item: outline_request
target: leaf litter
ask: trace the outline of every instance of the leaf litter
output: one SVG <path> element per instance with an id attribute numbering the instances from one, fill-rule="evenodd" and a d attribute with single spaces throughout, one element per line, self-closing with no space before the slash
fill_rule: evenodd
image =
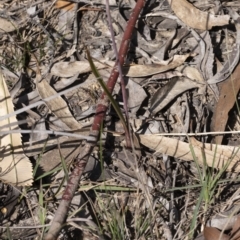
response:
<path id="1" fill-rule="evenodd" d="M 240 6 L 237 1 L 209 1 L 164 0 L 147 4 L 135 27 L 129 50 L 122 70 L 126 84 L 127 99 L 121 94 L 119 81 L 112 95 L 126 117 L 123 106 L 127 100 L 129 114 L 128 124 L 133 131 L 132 136 L 135 148 L 131 151 L 125 147 L 124 130 L 115 109 L 109 106 L 98 142 L 91 155 L 79 188 L 74 197 L 66 223 L 58 239 L 74 239 L 81 235 L 81 239 L 216 239 L 239 239 L 239 209 L 228 210 L 239 204 L 237 192 L 239 167 L 239 72 L 239 22 Z M 8 239 L 10 234 L 12 239 L 40 238 L 45 234 L 60 201 L 68 175 L 75 166 L 74 160 L 86 141 L 72 136 L 58 136 L 62 132 L 88 137 L 97 104 L 103 90 L 92 73 L 85 51 L 87 47 L 103 80 L 107 81 L 116 59 L 112 44 L 111 33 L 105 10 L 105 1 L 58 1 L 8 0 L 0 3 L 1 15 L 0 19 L 1 99 L 1 118 L 15 110 L 23 109 L 18 115 L 1 121 L 1 139 L 0 190 L 3 196 L 0 201 L 1 215 L 1 227 L 8 226 L 8 230 L 1 228 L 1 239 Z M 118 48 L 135 1 L 110 1 L 110 13 L 116 44 Z M 215 186 L 207 188 L 210 199 L 204 198 L 199 205 L 200 191 L 209 177 L 208 173 L 213 176 Z M 12 171 L 7 171 L 16 157 L 17 162 Z M 23 135 L 10 132 L 20 128 Z M 188 133 L 204 134 L 192 137 Z M 224 136 L 216 134 L 228 130 Z M 44 100 L 54 95 L 55 99 Z M 168 133 L 172 136 L 160 136 Z"/>

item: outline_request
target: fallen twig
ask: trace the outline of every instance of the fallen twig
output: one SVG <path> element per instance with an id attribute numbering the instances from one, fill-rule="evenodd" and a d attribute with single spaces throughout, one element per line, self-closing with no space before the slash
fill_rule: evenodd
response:
<path id="1" fill-rule="evenodd" d="M 131 147 L 130 137 L 129 118 L 127 102 L 127 97 L 126 86 L 123 75 L 122 70 L 122 66 L 120 65 L 119 58 L 116 45 L 113 27 L 110 13 L 109 0 L 106 0 L 106 12 L 108 20 L 110 33 L 111 33 L 111 36 L 113 48 L 116 58 L 116 64 L 118 68 L 119 72 L 119 77 L 121 82 L 121 86 L 123 102 L 124 112 L 125 110 L 126 122 L 127 128 L 125 131 L 126 141 L 126 145 L 127 147 Z"/>

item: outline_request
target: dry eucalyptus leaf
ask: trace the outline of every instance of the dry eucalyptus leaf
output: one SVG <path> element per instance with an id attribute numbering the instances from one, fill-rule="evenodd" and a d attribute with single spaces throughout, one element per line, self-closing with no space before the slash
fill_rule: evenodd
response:
<path id="1" fill-rule="evenodd" d="M 233 216 L 231 215 L 232 211 L 230 214 L 222 212 L 221 212 L 216 216 L 212 217 L 207 223 L 207 226 L 215 227 L 219 229 L 223 229 L 228 230 L 232 229 L 232 228 L 238 217 L 239 216 Z M 238 211 L 237 209 L 236 213 Z"/>
<path id="2" fill-rule="evenodd" d="M 240 165 L 236 163 L 238 163 L 240 159 L 240 152 L 238 148 L 228 146 L 228 150 L 223 152 L 224 146 L 212 144 L 210 150 L 208 144 L 206 148 L 202 143 L 200 143 L 196 140 L 191 140 L 191 144 L 195 155 L 197 160 L 200 165 L 204 165 L 204 157 L 206 160 L 206 162 L 209 167 L 213 167 L 219 169 L 223 168 L 228 163 L 227 171 L 231 171 L 240 172 Z M 150 134 L 152 135 L 139 135 L 141 143 L 147 147 L 164 154 L 187 161 L 191 161 L 194 159 L 193 155 L 191 151 L 190 144 L 176 139 Z"/>
<path id="3" fill-rule="evenodd" d="M 0 179 L 5 182 L 11 184 L 21 186 L 27 186 L 31 185 L 33 180 L 32 165 L 29 159 L 23 154 L 21 138 L 21 133 L 16 133 L 14 134 L 8 134 L 1 137 L 1 151 L 0 149 L 1 154 L 0 159 L 1 157 L 0 166 Z M 3 116 L 8 114 L 14 112 L 14 109 L 11 97 L 6 84 L 3 76 L 0 71 L 0 97 L 1 99 L 0 103 L 1 115 Z M 1 130 L 6 131 L 10 131 L 16 129 L 13 127 L 8 125 L 12 123 L 17 121 L 15 116 L 13 116 L 0 122 Z"/>
<path id="4" fill-rule="evenodd" d="M 239 63 L 240 53 L 240 48 L 239 44 L 235 44 L 230 55 L 229 55 L 228 59 L 223 66 L 222 69 L 206 82 L 208 82 L 208 84 L 213 84 L 221 82 L 227 79 L 232 73 L 234 69 L 237 65 Z"/>
<path id="5" fill-rule="evenodd" d="M 55 7 L 59 9 L 64 9 L 62 10 L 68 11 L 73 9 L 75 5 L 75 3 L 70 3 L 72 2 L 62 0 L 58 0 L 55 4 Z"/>
<path id="6" fill-rule="evenodd" d="M 216 228 L 212 227 L 208 227 L 206 226 L 203 231 L 205 240 L 217 240 L 221 239 L 222 240 L 230 240 L 230 237 L 223 233 Z"/>
<path id="7" fill-rule="evenodd" d="M 76 61 L 74 62 L 59 62 L 53 65 L 53 66 L 51 69 L 51 73 L 56 76 L 63 77 L 71 77 L 77 74 L 81 74 L 90 72 L 92 71 L 88 61 Z M 113 61 L 106 61 L 105 63 L 101 63 L 96 61 L 94 63 L 97 69 L 101 69 L 106 68 L 110 66 L 114 66 L 115 62 Z"/>
<path id="8" fill-rule="evenodd" d="M 195 55 L 193 54 L 186 54 L 184 55 L 175 55 L 172 60 L 168 60 L 169 63 L 166 65 L 155 64 L 153 65 L 132 65 L 128 67 L 124 67 L 123 70 L 124 75 L 128 76 L 129 77 L 143 77 L 152 75 L 164 72 L 175 68 L 182 65 L 186 60 L 188 57 L 193 56 Z"/>
<path id="9" fill-rule="evenodd" d="M 154 63 L 158 63 L 158 61 L 161 61 L 165 59 L 166 54 L 170 47 L 172 43 L 173 39 L 174 39 L 177 32 L 176 28 L 175 30 L 174 28 L 171 32 L 171 34 L 167 39 L 165 43 L 154 53 L 153 52 L 152 58 L 151 58 Z"/>
<path id="10" fill-rule="evenodd" d="M 234 45 L 232 51 L 229 55 L 221 70 L 214 75 L 213 77 L 208 80 L 208 83 L 211 84 L 218 83 L 227 79 L 232 73 L 235 67 L 239 64 L 240 54 L 240 24 L 239 22 L 240 16 L 235 12 L 230 9 L 229 8 L 230 13 L 235 21 L 235 27 L 237 31 L 236 43 Z"/>
<path id="11" fill-rule="evenodd" d="M 142 86 L 141 86 L 130 79 L 129 80 L 127 84 L 127 88 L 129 95 L 127 102 L 128 102 L 128 107 L 131 112 L 131 113 L 136 114 L 137 110 L 138 111 L 147 95 Z"/>
<path id="12" fill-rule="evenodd" d="M 190 66 L 181 66 L 176 69 L 176 70 L 180 71 L 182 73 L 187 77 L 193 80 L 196 80 L 200 82 L 204 83 L 204 80 L 201 74 L 198 69 L 195 68 Z"/>
<path id="13" fill-rule="evenodd" d="M 180 94 L 190 89 L 195 88 L 197 88 L 202 85 L 185 77 L 174 77 L 165 85 L 157 90 L 151 99 L 151 105 L 149 109 L 149 112 L 153 115 L 160 111 L 165 107 L 175 98 Z"/>
<path id="14" fill-rule="evenodd" d="M 225 145 L 219 145 L 207 143 L 203 143 L 198 141 L 193 137 L 191 137 L 191 142 L 192 144 L 201 148 L 204 148 L 213 151 L 215 151 L 216 146 L 217 147 L 217 151 L 218 153 L 228 157 L 229 158 L 230 158 L 234 155 L 238 155 L 236 156 L 240 157 L 240 152 L 238 147 L 236 147 Z"/>
<path id="15" fill-rule="evenodd" d="M 171 48 L 173 49 L 175 47 L 179 44 L 181 40 L 189 34 L 189 30 L 186 28 L 179 28 L 181 29 L 177 29 L 177 34 L 175 38 L 173 40 Z M 171 20 L 175 22 L 177 21 Z"/>
<path id="16" fill-rule="evenodd" d="M 148 76 L 167 71 L 171 69 L 173 69 L 181 65 L 185 62 L 188 57 L 193 56 L 195 55 L 193 54 L 186 54 L 184 55 L 176 55 L 171 59 L 167 61 L 165 61 L 166 65 L 155 64 L 153 65 L 132 65 L 123 67 L 123 74 L 129 77 L 143 77 Z M 51 74 L 61 77 L 71 77 L 77 74 L 80 74 L 87 73 L 92 71 L 90 66 L 88 62 L 86 61 L 77 61 L 73 62 L 59 62 L 53 65 L 51 69 Z M 106 68 L 113 67 L 115 63 L 114 61 L 106 61 L 102 63 L 95 61 L 94 63 L 97 69 L 102 69 Z"/>
<path id="17" fill-rule="evenodd" d="M 212 131 L 224 131 L 229 117 L 229 112 L 233 107 L 236 101 L 236 99 L 238 92 L 240 88 L 240 78 L 239 80 L 240 72 L 240 65 L 238 65 L 231 76 L 225 81 L 221 84 L 220 95 L 219 99 L 215 107 L 214 112 L 212 117 L 211 130 Z M 215 137 L 215 140 L 217 144 L 221 144 L 223 139 L 223 135 L 219 135 Z"/>
<path id="18" fill-rule="evenodd" d="M 231 240 L 239 240 L 240 238 L 240 216 L 238 216 L 233 226 L 231 233 Z"/>
<path id="19" fill-rule="evenodd" d="M 210 30 L 212 27 L 217 26 L 223 26 L 228 24 L 230 19 L 230 15 L 220 15 L 216 16 L 208 12 L 204 12 L 198 9 L 186 0 L 168 0 L 169 3 L 172 9 L 178 18 L 184 22 L 187 25 L 192 28 L 203 30 Z"/>
<path id="20" fill-rule="evenodd" d="M 59 15 L 58 28 L 60 33 L 66 37 L 67 36 L 68 38 L 68 34 L 71 34 L 71 32 L 74 20 L 75 15 L 75 11 L 67 11 L 63 9 L 60 9 L 61 13 Z"/>
<path id="21" fill-rule="evenodd" d="M 213 74 L 214 64 L 215 55 L 213 51 L 213 48 L 212 39 L 210 35 L 209 31 L 205 31 L 199 35 L 201 36 L 201 37 L 204 42 L 205 46 L 205 51 L 204 56 L 201 62 L 200 63 L 200 67 L 201 73 L 202 73 L 205 80 L 212 78 Z"/>
<path id="22" fill-rule="evenodd" d="M 46 104 L 51 111 L 63 122 L 71 129 L 73 130 L 77 130 L 82 128 L 82 126 L 72 115 L 69 109 L 67 104 L 60 95 L 55 98 L 47 102 L 46 103 Z M 37 87 L 39 94 L 43 100 L 44 99 L 47 98 L 53 95 L 57 94 L 57 93 L 49 84 L 44 78 L 42 81 L 37 83 Z"/>
<path id="23" fill-rule="evenodd" d="M 16 26 L 18 26 L 17 23 L 3 18 L 0 18 L 0 33 L 9 32 L 15 31 L 18 27 Z"/>

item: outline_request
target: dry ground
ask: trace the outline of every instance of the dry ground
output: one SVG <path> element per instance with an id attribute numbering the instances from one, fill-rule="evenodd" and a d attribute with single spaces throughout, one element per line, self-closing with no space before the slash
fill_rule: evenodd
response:
<path id="1" fill-rule="evenodd" d="M 132 131 L 133 151 L 125 147 L 124 131 L 119 116 L 111 105 L 102 124 L 99 140 L 92 153 L 77 191 L 72 202 L 66 222 L 58 239 L 199 239 L 220 239 L 239 239 L 239 157 L 239 112 L 240 64 L 240 5 L 239 1 L 188 1 L 148 0 L 135 27 L 125 64 L 122 70 L 126 85 L 127 99 L 123 98 L 119 81 L 114 90 L 113 96 L 125 118 L 124 101 L 128 104 L 128 121 Z M 22 132 L 22 149 L 33 165 L 33 182 L 24 187 L 15 185 L 6 171 L 0 177 L 5 183 L 0 184 L 0 203 L 1 239 L 43 239 L 43 235 L 47 232 L 60 201 L 65 182 L 75 165 L 74 159 L 86 142 L 99 98 L 103 90 L 93 74 L 86 56 L 86 47 L 105 82 L 116 60 L 104 0 L 85 0 L 74 3 L 61 1 L 1 0 L 0 5 L 0 57 L 1 71 L 7 84 L 15 110 L 20 110 L 17 115 L 18 124 Z M 128 18 L 135 4 L 133 0 L 114 1 L 110 0 L 111 23 L 117 47 L 119 47 Z M 6 147 L 1 139 L 2 159 Z M 58 93 L 57 97 L 49 101 L 44 99 Z M 24 166 L 22 174 L 30 174 Z"/>

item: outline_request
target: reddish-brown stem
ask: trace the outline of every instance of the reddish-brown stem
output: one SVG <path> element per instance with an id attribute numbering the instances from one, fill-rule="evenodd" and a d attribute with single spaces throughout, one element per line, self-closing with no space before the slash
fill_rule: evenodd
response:
<path id="1" fill-rule="evenodd" d="M 56 212 L 48 232 L 44 239 L 47 240 L 53 240 L 57 239 L 57 237 L 67 216 L 68 210 L 75 192 L 78 186 L 81 177 L 93 148 L 97 141 L 99 135 L 101 123 L 103 121 L 108 107 L 109 101 L 104 91 L 97 106 L 96 112 L 90 133 L 91 136 L 95 137 L 95 142 L 88 142 L 85 147 L 81 149 L 81 151 L 76 160 L 77 162 L 75 167 L 70 176 L 59 206 Z M 132 34 L 134 28 L 139 15 L 145 3 L 145 0 L 138 0 L 134 9 L 131 14 L 125 31 L 123 37 L 119 51 L 118 57 L 121 68 L 123 66 L 128 49 Z M 118 64 L 117 61 L 114 67 L 108 80 L 107 85 L 110 93 L 112 93 L 115 85 L 119 75 Z"/>
<path id="2" fill-rule="evenodd" d="M 127 102 L 127 94 L 125 82 L 124 80 L 121 66 L 119 62 L 119 58 L 116 44 L 115 39 L 114 31 L 113 29 L 111 17 L 109 4 L 109 0 L 106 0 L 106 12 L 108 20 L 110 33 L 111 33 L 112 44 L 113 48 L 116 58 L 116 64 L 118 68 L 120 81 L 121 81 L 121 86 L 124 110 L 125 110 L 126 124 L 124 124 L 125 136 L 126 142 L 126 146 L 129 148 L 131 148 L 131 143 L 130 139 L 131 137 L 130 133 L 131 134 L 129 126 L 129 118 Z"/>

